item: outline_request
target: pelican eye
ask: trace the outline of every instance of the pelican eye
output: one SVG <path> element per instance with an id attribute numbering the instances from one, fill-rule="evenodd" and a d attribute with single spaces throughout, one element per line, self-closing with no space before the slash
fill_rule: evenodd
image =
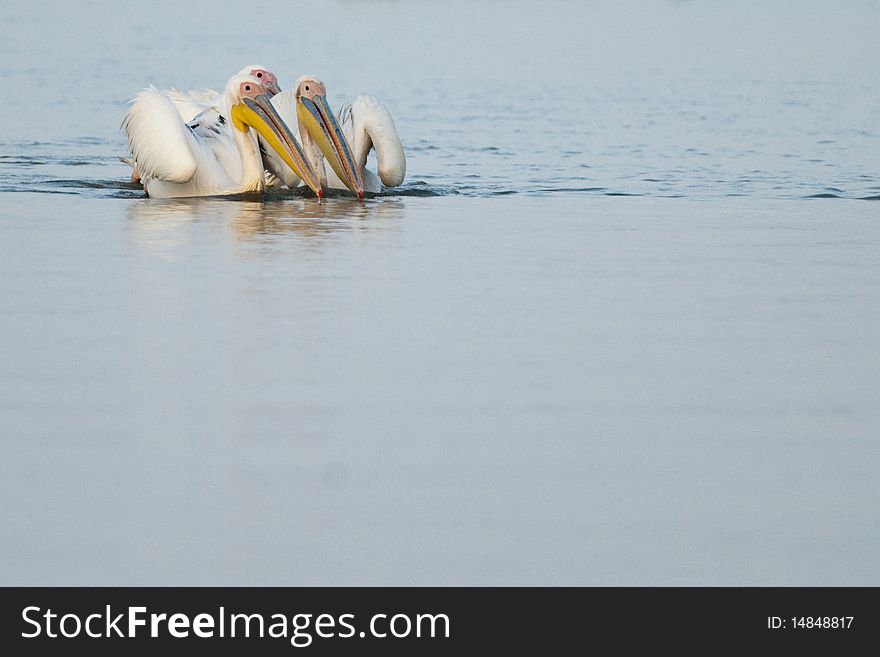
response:
<path id="1" fill-rule="evenodd" d="M 250 85 L 246 85 L 245 87 L 246 91 L 250 91 L 251 90 L 251 86 Z"/>
<path id="2" fill-rule="evenodd" d="M 309 91 L 309 87 L 307 84 L 305 87 L 305 91 Z"/>
<path id="3" fill-rule="evenodd" d="M 257 75 L 258 78 L 262 78 L 263 77 L 263 73 L 262 72 L 258 72 Z"/>

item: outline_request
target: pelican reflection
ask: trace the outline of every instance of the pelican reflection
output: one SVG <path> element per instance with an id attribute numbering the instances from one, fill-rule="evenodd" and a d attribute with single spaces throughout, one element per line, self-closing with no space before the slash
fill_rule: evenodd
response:
<path id="1" fill-rule="evenodd" d="M 170 255 L 185 245 L 225 241 L 231 233 L 236 243 L 274 243 L 279 247 L 284 240 L 303 238 L 315 241 L 339 232 L 385 230 L 391 228 L 404 212 L 404 203 L 398 198 L 370 199 L 363 203 L 348 197 L 334 197 L 317 204 L 313 198 L 299 197 L 272 198 L 239 196 L 233 200 L 225 198 L 167 199 L 139 199 L 128 205 L 129 231 L 139 244 L 160 255 Z"/>
<path id="2" fill-rule="evenodd" d="M 403 215 L 403 203 L 397 199 L 379 199 L 360 202 L 350 197 L 339 197 L 316 204 L 313 199 L 303 198 L 286 199 L 282 201 L 271 200 L 240 202 L 240 210 L 230 224 L 237 236 L 243 238 L 294 233 L 305 236 L 319 236 L 346 230 L 373 230 L 387 227 L 389 220 L 397 219 Z"/>

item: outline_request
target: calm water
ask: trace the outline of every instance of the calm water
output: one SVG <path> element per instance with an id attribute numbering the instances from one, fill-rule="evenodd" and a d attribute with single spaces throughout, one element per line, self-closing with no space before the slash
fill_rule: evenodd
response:
<path id="1" fill-rule="evenodd" d="M 0 253 L 0 584 L 783 584 L 880 584 L 880 161 L 880 3 L 656 3 L 450 3 L 330 2 L 304 26 L 295 3 L 258 4 L 259 17 L 242 22 L 238 4 L 215 1 L 211 15 L 178 9 L 179 4 L 95 3 L 0 6 Z M 156 201 L 128 185 L 120 123 L 128 99 L 146 84 L 217 87 L 248 62 L 268 65 L 288 87 L 303 72 L 323 77 L 334 105 L 367 91 L 387 101 L 409 156 L 406 185 L 360 204 L 339 195 L 322 203 L 294 194 L 242 200 Z M 270 9 L 289 14 L 292 28 L 275 33 Z"/>

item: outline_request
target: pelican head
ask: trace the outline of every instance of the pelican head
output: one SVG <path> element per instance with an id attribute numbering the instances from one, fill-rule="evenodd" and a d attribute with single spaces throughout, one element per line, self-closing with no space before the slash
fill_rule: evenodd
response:
<path id="1" fill-rule="evenodd" d="M 301 148 L 284 122 L 270 102 L 272 91 L 256 76 L 239 74 L 230 79 L 225 90 L 233 127 L 246 134 L 252 128 L 258 132 L 300 179 L 304 181 L 316 194 L 320 199 L 323 195 L 323 189 L 320 181 L 313 168 L 309 165 Z"/>
<path id="2" fill-rule="evenodd" d="M 277 77 L 273 72 L 262 66 L 258 65 L 250 65 L 242 69 L 238 75 L 249 75 L 255 77 L 265 88 L 269 93 L 273 96 L 281 92 Z"/>
<path id="3" fill-rule="evenodd" d="M 362 175 L 356 166 L 351 149 L 326 99 L 326 88 L 323 82 L 312 76 L 303 76 L 297 81 L 296 96 L 297 116 L 300 123 L 315 142 L 341 181 L 362 200 L 364 195 L 364 187 Z"/>

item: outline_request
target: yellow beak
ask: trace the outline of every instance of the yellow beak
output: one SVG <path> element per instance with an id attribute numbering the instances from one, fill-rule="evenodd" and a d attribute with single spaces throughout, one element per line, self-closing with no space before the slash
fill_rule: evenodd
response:
<path id="1" fill-rule="evenodd" d="M 308 163 L 302 150 L 290 131 L 275 109 L 266 95 L 260 95 L 253 99 L 245 98 L 231 109 L 234 127 L 245 132 L 250 127 L 255 129 L 300 179 L 310 187 L 320 199 L 323 195 L 323 189 L 316 173 Z"/>
<path id="2" fill-rule="evenodd" d="M 297 101 L 297 115 L 299 120 L 306 128 L 341 181 L 362 200 L 364 195 L 364 184 L 353 158 L 351 149 L 336 119 L 323 95 L 316 95 L 311 99 L 300 96 Z"/>

